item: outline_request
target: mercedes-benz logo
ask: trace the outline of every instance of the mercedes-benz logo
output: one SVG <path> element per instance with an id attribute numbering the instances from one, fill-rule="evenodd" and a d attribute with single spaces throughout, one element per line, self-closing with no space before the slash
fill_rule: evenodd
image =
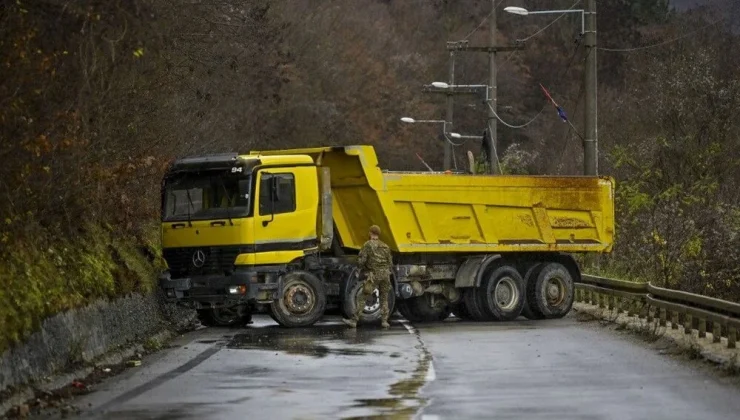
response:
<path id="1" fill-rule="evenodd" d="M 192 259 L 193 265 L 197 268 L 202 268 L 206 261 L 206 256 L 202 250 L 197 250 L 193 255 Z"/>

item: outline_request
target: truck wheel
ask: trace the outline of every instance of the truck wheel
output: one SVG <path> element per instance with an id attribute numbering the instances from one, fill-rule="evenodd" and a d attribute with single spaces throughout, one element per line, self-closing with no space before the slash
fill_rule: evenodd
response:
<path id="1" fill-rule="evenodd" d="M 566 315 L 572 308 L 574 297 L 574 284 L 572 276 L 567 268 L 559 263 L 549 263 L 544 265 L 539 273 L 534 280 L 533 286 L 528 288 L 527 299 L 535 313 L 540 312 L 544 318 L 549 319 L 560 318 Z"/>
<path id="2" fill-rule="evenodd" d="M 274 314 L 272 309 L 271 306 L 268 306 L 267 309 L 267 313 L 272 320 L 279 324 L 281 324 L 280 323 L 277 318 Z"/>
<path id="3" fill-rule="evenodd" d="M 492 320 L 490 316 L 483 312 L 482 306 L 479 301 L 480 301 L 480 294 L 479 292 L 481 289 L 477 287 L 471 287 L 465 289 L 463 296 L 463 303 L 467 311 L 470 315 L 472 320 L 481 322 L 484 321 L 490 321 Z"/>
<path id="4" fill-rule="evenodd" d="M 449 306 L 443 298 L 437 298 L 432 294 L 427 293 L 421 296 L 410 298 L 405 300 L 408 311 L 414 319 L 408 319 L 413 322 L 433 322 L 442 321 L 450 316 L 450 311 Z"/>
<path id="5" fill-rule="evenodd" d="M 198 310 L 198 317 L 202 324 L 208 326 L 233 326 L 239 324 L 243 317 L 242 312 L 238 306 L 228 307 L 205 309 Z"/>
<path id="6" fill-rule="evenodd" d="M 540 312 L 529 298 L 533 289 L 537 278 L 544 264 L 542 263 L 535 263 L 527 268 L 524 277 L 526 293 L 525 296 L 525 303 L 521 314 L 530 320 L 539 320 L 544 318 L 543 314 Z"/>
<path id="7" fill-rule="evenodd" d="M 396 307 L 401 315 L 407 320 L 411 322 L 421 322 L 423 321 L 420 316 L 413 312 L 408 304 L 409 299 L 403 299 L 398 301 Z"/>
<path id="8" fill-rule="evenodd" d="M 360 323 L 371 323 L 380 322 L 382 316 L 379 295 L 380 292 L 378 288 L 375 288 L 372 295 L 366 299 L 365 306 L 360 318 Z M 344 296 L 342 304 L 342 310 L 347 318 L 352 318 L 356 307 L 356 297 L 362 287 L 362 283 L 355 280 L 349 282 L 348 292 Z M 395 291 L 391 285 L 388 295 L 389 319 L 395 309 Z"/>
<path id="9" fill-rule="evenodd" d="M 349 295 L 349 291 L 356 283 L 359 276 L 359 268 L 352 266 L 350 267 L 345 267 L 345 276 L 340 284 L 340 305 L 339 303 L 340 314 L 345 318 L 351 318 L 353 314 L 352 312 L 347 312 L 349 306 L 345 303 Z M 351 307 L 354 308 L 354 305 Z"/>
<path id="10" fill-rule="evenodd" d="M 459 303 L 453 306 L 452 308 L 452 312 L 455 316 L 456 317 L 465 320 L 472 320 L 472 317 L 464 303 L 465 302 L 459 302 Z"/>
<path id="11" fill-rule="evenodd" d="M 283 286 L 279 299 L 272 302 L 270 306 L 273 317 L 282 327 L 301 327 L 313 325 L 322 317 L 326 306 L 326 294 L 322 282 L 316 277 L 309 273 L 289 273 L 283 277 Z"/>
<path id="12" fill-rule="evenodd" d="M 514 320 L 521 314 L 525 299 L 525 288 L 524 281 L 521 276 L 515 268 L 507 265 L 503 265 L 492 272 L 488 278 L 483 281 L 480 289 L 483 306 L 483 311 L 489 316 L 498 321 L 507 321 Z"/>

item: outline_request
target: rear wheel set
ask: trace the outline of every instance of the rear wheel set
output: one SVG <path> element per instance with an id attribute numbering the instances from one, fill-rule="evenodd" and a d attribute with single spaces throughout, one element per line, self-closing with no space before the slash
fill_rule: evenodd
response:
<path id="1" fill-rule="evenodd" d="M 574 287 L 573 274 L 565 265 L 558 262 L 539 262 L 528 265 L 523 271 L 524 277 L 513 266 L 503 265 L 489 269 L 480 286 L 466 289 L 462 303 L 453 310 L 460 318 L 481 321 L 503 321 L 516 319 L 520 314 L 531 320 L 563 318 L 571 309 L 574 299 Z"/>

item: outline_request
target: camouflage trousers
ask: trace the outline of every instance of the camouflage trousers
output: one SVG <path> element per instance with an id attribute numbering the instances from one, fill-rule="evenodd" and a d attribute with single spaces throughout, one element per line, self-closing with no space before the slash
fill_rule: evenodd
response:
<path id="1" fill-rule="evenodd" d="M 377 288 L 379 292 L 379 299 L 381 310 L 381 320 L 387 322 L 389 318 L 389 312 L 388 297 L 391 290 L 391 286 L 390 275 L 375 275 L 369 272 L 364 285 L 360 287 L 356 296 L 356 302 L 355 312 L 352 318 L 355 322 L 359 321 L 366 304 L 367 299 L 371 297 L 375 289 Z"/>

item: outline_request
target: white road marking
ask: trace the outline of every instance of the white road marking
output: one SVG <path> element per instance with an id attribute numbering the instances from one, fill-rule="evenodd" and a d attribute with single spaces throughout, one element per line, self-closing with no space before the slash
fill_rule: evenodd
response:
<path id="1" fill-rule="evenodd" d="M 432 360 L 430 360 L 429 363 L 428 369 L 425 378 L 426 383 L 434 381 L 436 378 L 436 372 Z"/>
<path id="2" fill-rule="evenodd" d="M 410 334 L 415 334 L 416 332 L 415 328 L 414 327 L 410 325 L 408 321 L 404 319 L 399 321 L 407 330 Z"/>
<path id="3" fill-rule="evenodd" d="M 433 382 L 436 378 L 436 371 L 434 367 L 433 361 L 429 355 L 430 358 L 428 368 L 425 377 L 425 382 Z M 407 320 L 404 319 L 399 321 L 407 330 L 411 334 L 416 334 L 417 332 L 416 328 L 411 325 Z M 421 343 L 421 339 L 419 336 L 419 340 Z"/>

